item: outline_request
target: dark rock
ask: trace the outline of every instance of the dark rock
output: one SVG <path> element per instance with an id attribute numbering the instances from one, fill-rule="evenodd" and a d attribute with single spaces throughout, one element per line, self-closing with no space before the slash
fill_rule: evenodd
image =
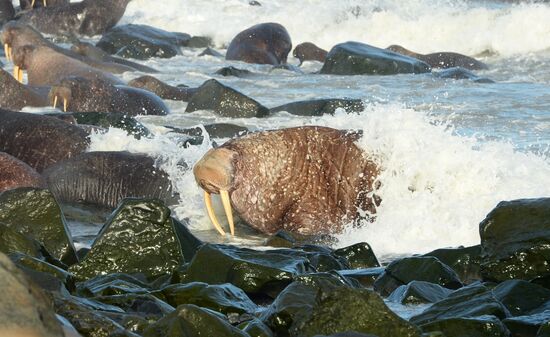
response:
<path id="1" fill-rule="evenodd" d="M 341 108 L 348 112 L 360 112 L 364 110 L 364 105 L 360 99 L 314 99 L 316 100 L 299 101 L 286 104 L 270 109 L 270 113 L 274 113 L 284 111 L 294 115 L 307 116 L 321 116 L 325 114 L 334 114 L 337 109 Z"/>
<path id="2" fill-rule="evenodd" d="M 250 133 L 249 132 L 248 128 L 238 125 L 226 123 L 216 123 L 210 124 L 203 125 L 204 129 L 209 134 L 210 138 L 232 138 Z M 201 137 L 201 144 L 203 137 L 203 128 L 199 127 L 184 129 L 177 128 L 170 126 L 165 126 L 174 132 L 187 135 L 194 137 Z"/>
<path id="3" fill-rule="evenodd" d="M 290 248 L 296 245 L 297 243 L 296 239 L 294 238 L 294 234 L 284 230 L 279 230 L 274 234 L 267 238 L 263 245 L 267 246 L 285 248 Z"/>
<path id="4" fill-rule="evenodd" d="M 299 257 L 303 257 L 307 259 L 316 272 L 328 272 L 349 269 L 350 267 L 345 259 L 333 254 L 332 250 L 328 248 L 311 244 L 298 246 L 295 249 L 285 249 L 273 250 L 273 252 Z"/>
<path id="5" fill-rule="evenodd" d="M 492 290 L 496 299 L 506 306 L 506 308 L 510 311 L 511 315 L 516 316 L 524 315 L 542 305 L 546 302 L 550 300 L 550 290 L 523 280 L 508 280 L 500 284 Z"/>
<path id="6" fill-rule="evenodd" d="M 210 47 L 209 47 L 204 50 L 198 55 L 199 57 L 202 56 L 211 56 L 223 58 L 225 56 L 214 49 Z"/>
<path id="7" fill-rule="evenodd" d="M 192 36 L 185 47 L 192 48 L 209 48 L 213 46 L 213 42 L 211 38 L 210 37 L 202 36 Z"/>
<path id="8" fill-rule="evenodd" d="M 550 321 L 550 309 L 542 312 L 530 315 L 522 316 L 518 316 L 510 318 L 504 319 L 503 322 L 510 331 L 513 337 L 533 337 L 538 336 L 538 333 L 542 326 Z"/>
<path id="9" fill-rule="evenodd" d="M 22 234 L 11 228 L 0 223 L 0 252 L 6 254 L 10 254 L 19 252 L 42 260 L 45 260 L 49 253 L 39 242 L 32 238 Z"/>
<path id="10" fill-rule="evenodd" d="M 443 263 L 452 268 L 460 278 L 463 283 L 468 284 L 481 280 L 480 267 L 481 255 L 481 246 L 479 245 L 469 247 L 447 248 L 438 249 L 424 255 L 425 256 L 432 256 L 438 258 Z"/>
<path id="11" fill-rule="evenodd" d="M 410 319 L 411 322 L 420 325 L 430 323 L 439 320 L 451 318 L 456 318 L 475 317 L 485 315 L 493 315 L 501 319 L 511 316 L 504 305 L 497 300 L 491 290 L 482 285 L 472 285 L 455 291 L 446 298 L 434 304 L 418 315 L 414 316 Z"/>
<path id="12" fill-rule="evenodd" d="M 536 337 L 550 337 L 550 321 L 549 321 L 545 323 L 541 325 L 541 326 L 537 333 Z"/>
<path id="13" fill-rule="evenodd" d="M 261 6 L 261 3 L 255 0 L 251 0 L 253 1 L 249 1 L 249 5 L 252 6 Z"/>
<path id="14" fill-rule="evenodd" d="M 216 74 L 227 77 L 228 76 L 232 76 L 241 78 L 248 77 L 253 74 L 252 73 L 252 72 L 248 70 L 243 69 L 239 69 L 235 67 L 231 66 L 227 66 L 220 69 L 215 72 L 215 74 Z"/>
<path id="15" fill-rule="evenodd" d="M 413 256 L 397 260 L 389 264 L 386 268 L 385 272 L 374 282 L 374 289 L 384 296 L 388 296 L 392 292 L 398 287 L 407 284 L 412 281 L 424 281 L 434 283 L 450 289 L 459 289 L 462 285 L 457 274 L 450 268 L 434 257 Z"/>
<path id="16" fill-rule="evenodd" d="M 10 190 L 0 194 L 0 222 L 20 233 L 27 235 L 42 243 L 47 250 L 56 258 L 69 265 L 77 262 L 77 259 L 71 236 L 61 210 L 54 197 L 48 190 L 32 188 L 20 188 L 18 189 Z"/>
<path id="17" fill-rule="evenodd" d="M 143 333 L 143 337 L 178 337 L 182 336 L 189 337 L 209 336 L 224 337 L 248 337 L 248 335 L 240 330 L 232 326 L 223 319 L 223 316 L 212 311 L 189 304 L 178 306 L 176 311 L 158 321 L 147 328 Z"/>
<path id="18" fill-rule="evenodd" d="M 432 73 L 435 77 L 443 79 L 453 79 L 457 80 L 462 79 L 467 79 L 477 83 L 495 83 L 494 81 L 488 78 L 481 77 L 466 69 L 461 67 L 455 67 L 451 68 L 440 71 Z"/>
<path id="19" fill-rule="evenodd" d="M 257 307 L 242 290 L 230 284 L 210 285 L 200 282 L 193 282 L 185 284 L 175 284 L 162 289 L 162 293 L 170 305 L 176 307 L 182 304 L 192 304 L 219 312 L 226 315 L 235 313 L 239 314 L 248 313 L 253 314 L 257 309 Z"/>
<path id="20" fill-rule="evenodd" d="M 262 320 L 274 331 L 277 336 L 313 336 L 317 334 L 329 335 L 333 333 L 352 331 L 376 334 L 381 337 L 389 336 L 420 336 L 418 329 L 393 313 L 376 293 L 366 289 L 352 288 L 341 283 L 337 278 L 321 277 L 307 277 L 299 279 L 288 286 L 262 315 Z"/>
<path id="21" fill-rule="evenodd" d="M 268 326 L 258 319 L 255 318 L 251 320 L 241 324 L 238 327 L 246 333 L 251 337 L 274 337 L 273 333 Z"/>
<path id="22" fill-rule="evenodd" d="M 385 267 L 378 267 L 376 268 L 357 269 L 349 270 L 341 270 L 337 273 L 347 278 L 350 278 L 356 280 L 363 286 L 369 288 L 373 286 L 377 278 L 381 276 L 385 272 Z"/>
<path id="23" fill-rule="evenodd" d="M 142 137 L 147 137 L 150 135 L 150 131 L 140 122 L 133 117 L 118 113 L 90 112 L 84 113 L 74 113 L 70 114 L 75 118 L 78 124 L 92 125 L 107 129 L 112 127 L 124 130 L 130 135 L 133 135 L 136 139 L 140 139 Z"/>
<path id="24" fill-rule="evenodd" d="M 510 333 L 508 330 L 497 317 L 488 315 L 470 318 L 452 318 L 440 320 L 432 323 L 425 324 L 420 326 L 423 332 L 441 331 L 445 337 L 509 337 Z"/>
<path id="25" fill-rule="evenodd" d="M 258 251 L 225 245 L 204 244 L 197 252 L 189 264 L 184 279 L 179 282 L 183 283 L 194 281 L 205 282 L 209 284 L 217 284 L 230 283 L 250 294 L 265 294 L 274 298 L 284 287 L 291 283 L 294 277 L 307 271 L 312 271 L 307 258 L 293 256 L 270 251 Z"/>
<path id="26" fill-rule="evenodd" d="M 10 261 L 8 257 L 0 252 L 0 287 L 3 291 L 2 298 L 0 302 L 0 318 L 1 332 L 3 336 L 25 336 L 29 335 L 36 336 L 59 337 L 64 336 L 63 332 L 52 308 L 51 302 L 45 294 L 34 284 Z M 22 329 L 25 333 L 18 334 L 16 331 Z"/>
<path id="27" fill-rule="evenodd" d="M 375 267 L 379 267 L 380 265 L 371 247 L 368 243 L 362 242 L 353 245 L 335 250 L 334 254 L 343 258 L 347 261 L 351 268 L 356 269 L 362 269 Z"/>
<path id="28" fill-rule="evenodd" d="M 371 334 L 367 334 L 355 332 L 351 331 L 352 332 L 345 332 L 332 334 L 328 336 L 324 335 L 316 335 L 313 337 L 378 337 L 376 336 Z"/>
<path id="29" fill-rule="evenodd" d="M 20 253 L 11 254 L 10 257 L 18 267 L 22 270 L 39 286 L 43 289 L 51 292 L 55 291 L 60 292 L 70 291 L 71 292 L 75 290 L 75 280 L 72 274 L 57 266 L 48 263 L 42 260 Z"/>
<path id="30" fill-rule="evenodd" d="M 101 275 L 87 281 L 79 283 L 77 289 L 77 294 L 87 297 L 109 296 L 126 294 L 130 293 L 137 294 L 145 294 L 150 292 L 151 290 L 148 284 L 141 280 L 128 274 L 112 273 L 113 274 Z"/>
<path id="31" fill-rule="evenodd" d="M 262 117 L 269 115 L 269 110 L 258 102 L 234 89 L 224 85 L 216 80 L 212 79 L 202 84 L 197 91 L 192 97 L 186 109 L 186 112 L 191 112 L 199 110 L 212 110 L 217 114 L 223 117 L 243 118 Z"/>
<path id="32" fill-rule="evenodd" d="M 549 274 L 535 278 L 530 281 L 531 283 L 539 285 L 546 288 L 546 289 L 550 289 L 550 274 Z"/>
<path id="33" fill-rule="evenodd" d="M 172 306 L 150 294 L 144 294 L 128 293 L 126 294 L 107 296 L 102 296 L 94 298 L 96 300 L 106 304 L 116 306 L 122 309 L 127 313 L 138 315 L 148 320 L 157 320 L 171 313 L 175 310 Z"/>
<path id="34" fill-rule="evenodd" d="M 173 86 L 163 82 L 152 76 L 146 75 L 133 79 L 127 84 L 132 87 L 143 89 L 151 92 L 164 99 L 182 101 L 186 102 L 195 94 L 198 89 L 196 88 L 190 88 L 184 85 Z"/>
<path id="35" fill-rule="evenodd" d="M 325 62 L 320 72 L 322 74 L 351 75 L 390 75 L 404 73 L 425 73 L 431 70 L 429 65 L 416 59 L 386 50 L 357 42 L 346 42 L 334 46 L 327 55 Z"/>
<path id="36" fill-rule="evenodd" d="M 484 279 L 499 282 L 510 279 L 521 279 L 528 280 L 550 274 L 550 244 L 550 198 L 543 198 L 539 199 L 525 199 L 500 202 L 487 216 L 480 224 L 480 231 L 482 252 L 481 271 Z"/>
<path id="37" fill-rule="evenodd" d="M 449 296 L 452 291 L 439 285 L 423 281 L 413 281 L 408 284 L 400 286 L 393 292 L 392 292 L 388 298 L 389 301 L 404 304 L 434 303 L 440 301 Z"/>
<path id="38" fill-rule="evenodd" d="M 183 33 L 169 32 L 156 28 L 144 25 L 127 24 L 115 27 L 103 35 L 97 46 L 108 53 L 127 58 L 132 58 L 144 60 L 152 57 L 169 58 L 173 57 L 181 53 L 179 48 L 187 46 L 191 39 L 191 35 Z"/>
<path id="39" fill-rule="evenodd" d="M 118 272 L 127 273 L 141 273 L 151 278 L 170 273 L 183 262 L 189 260 L 200 241 L 186 235 L 187 229 L 180 223 L 170 217 L 170 210 L 160 201 L 153 199 L 125 199 L 113 213 L 98 235 L 85 259 L 80 263 L 72 267 L 71 271 L 78 277 L 82 279 L 89 279 L 102 274 Z"/>

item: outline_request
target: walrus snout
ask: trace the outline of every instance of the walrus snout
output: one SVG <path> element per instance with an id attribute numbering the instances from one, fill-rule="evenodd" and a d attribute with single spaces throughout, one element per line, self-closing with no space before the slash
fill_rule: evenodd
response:
<path id="1" fill-rule="evenodd" d="M 51 88 L 51 89 L 48 96 L 50 101 L 51 102 L 53 107 L 56 108 L 57 106 L 57 102 L 61 99 L 63 102 L 63 111 L 67 113 L 68 106 L 70 102 L 71 96 L 72 98 L 72 93 L 71 89 L 63 86 L 55 86 Z"/>

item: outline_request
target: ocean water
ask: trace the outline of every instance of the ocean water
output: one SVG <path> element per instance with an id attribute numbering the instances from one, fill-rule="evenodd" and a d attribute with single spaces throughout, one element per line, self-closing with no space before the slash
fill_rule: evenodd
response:
<path id="1" fill-rule="evenodd" d="M 357 98 L 363 100 L 367 108 L 362 112 L 351 115 L 339 110 L 334 116 L 298 117 L 283 112 L 263 119 L 224 119 L 207 110 L 185 114 L 186 103 L 169 102 L 172 113 L 166 117 L 147 116 L 139 118 L 155 132 L 155 138 L 137 140 L 116 129 L 92 137 L 91 151 L 123 150 L 148 153 L 158 158 L 158 165 L 167 171 L 181 198 L 180 203 L 172 209 L 177 217 L 189 219 L 192 230 L 209 240 L 257 245 L 262 237 L 217 238 L 203 207 L 202 195 L 189 168 L 210 148 L 208 136 L 203 145 L 181 148 L 178 137 L 163 126 L 188 127 L 217 122 L 225 122 L 247 126 L 253 131 L 305 125 L 321 125 L 344 129 L 362 129 L 365 135 L 358 143 L 382 168 L 379 194 L 383 201 L 378 208 L 375 222 L 349 228 L 337 237 L 336 247 L 363 241 L 369 242 L 379 256 L 428 252 L 436 248 L 479 244 L 478 224 L 499 201 L 550 196 L 550 4 L 546 2 L 419 0 L 406 1 L 390 0 L 311 0 L 307 1 L 275 0 L 259 0 L 262 6 L 250 6 L 248 0 L 164 0 L 160 2 L 133 0 L 121 23 L 147 24 L 164 29 L 211 37 L 222 55 L 234 34 L 254 24 L 273 21 L 284 25 L 292 36 L 293 46 L 309 40 L 328 50 L 335 44 L 350 40 L 363 42 L 384 48 L 394 43 L 418 52 L 453 51 L 475 56 L 489 65 L 489 69 L 475 73 L 497 82 L 492 84 L 435 78 L 429 74 L 385 76 L 333 76 L 314 74 L 322 67 L 322 63 L 306 62 L 298 71 L 272 70 L 270 66 L 246 64 L 209 56 L 199 57 L 201 49 L 185 49 L 180 56 L 169 59 L 153 59 L 145 63 L 160 70 L 159 78 L 171 84 L 198 86 L 210 78 L 215 78 L 271 107 L 298 100 L 318 98 Z M 223 77 L 213 73 L 227 64 L 253 71 L 254 75 L 247 78 Z M 140 75 L 125 73 L 123 79 L 129 80 Z M 289 63 L 298 66 L 298 61 L 290 56 Z"/>

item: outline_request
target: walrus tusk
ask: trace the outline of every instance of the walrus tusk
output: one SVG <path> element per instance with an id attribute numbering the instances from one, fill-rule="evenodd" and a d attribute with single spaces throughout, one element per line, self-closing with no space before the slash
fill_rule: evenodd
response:
<path id="1" fill-rule="evenodd" d="M 63 100 L 63 108 L 64 110 L 62 111 L 67 112 L 68 102 L 68 101 L 65 97 Z"/>
<path id="2" fill-rule="evenodd" d="M 223 236 L 225 236 L 225 232 L 222 228 L 218 220 L 215 215 L 212 205 L 211 194 L 205 191 L 204 196 L 204 198 L 209 218 L 218 232 Z"/>
<path id="3" fill-rule="evenodd" d="M 22 83 L 22 71 L 19 66 L 15 65 L 14 64 L 13 74 L 14 78 L 19 82 Z"/>
<path id="4" fill-rule="evenodd" d="M 53 104 L 53 108 L 56 108 L 58 99 L 58 98 L 57 94 L 54 98 Z"/>
<path id="5" fill-rule="evenodd" d="M 4 45 L 4 49 L 7 61 L 11 61 L 10 48 L 8 44 L 6 42 Z"/>
<path id="6" fill-rule="evenodd" d="M 227 218 L 230 226 L 230 231 L 232 236 L 236 235 L 235 234 L 235 229 L 230 200 L 229 194 L 227 190 L 220 190 L 220 194 L 225 212 Z"/>

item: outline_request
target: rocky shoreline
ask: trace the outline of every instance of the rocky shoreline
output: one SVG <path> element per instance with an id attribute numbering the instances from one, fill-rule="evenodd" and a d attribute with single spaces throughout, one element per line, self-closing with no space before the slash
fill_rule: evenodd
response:
<path id="1" fill-rule="evenodd" d="M 0 251 L 11 259 L 1 256 L 0 281 L 7 297 L 0 305 L 0 320 L 12 322 L 13 328 L 27 329 L 41 336 L 62 336 L 59 317 L 63 317 L 65 334 L 75 330 L 84 337 L 113 336 L 389 336 L 550 336 L 550 224 L 550 199 L 527 199 L 499 203 L 480 224 L 480 246 L 439 249 L 427 254 L 399 258 L 382 267 L 367 242 L 335 250 L 319 243 L 311 243 L 282 231 L 268 239 L 266 244 L 274 249 L 258 250 L 229 245 L 205 243 L 196 238 L 183 223 L 172 217 L 169 209 L 161 201 L 153 199 L 125 199 L 109 217 L 90 249 L 75 250 L 63 212 L 49 191 L 35 188 L 21 188 L 0 193 Z M 393 313 L 386 304 L 427 305 L 422 312 L 406 320 Z"/>

